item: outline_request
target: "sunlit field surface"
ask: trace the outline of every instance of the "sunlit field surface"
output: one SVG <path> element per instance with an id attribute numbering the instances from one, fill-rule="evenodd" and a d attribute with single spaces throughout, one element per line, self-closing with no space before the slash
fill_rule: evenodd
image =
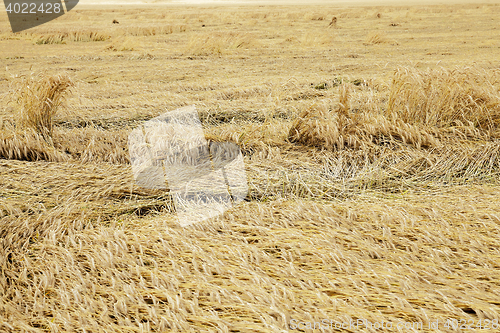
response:
<path id="1" fill-rule="evenodd" d="M 444 326 L 446 319 L 479 324 L 492 333 L 500 317 L 500 20 L 500 4 L 459 4 L 435 6 L 209 6 L 79 7 L 47 24 L 13 35 L 3 8 L 0 17 L 0 331 L 14 332 L 286 332 L 294 322 L 367 320 L 386 323 L 419 322 L 424 326 L 401 329 L 406 332 L 457 331 Z M 246 200 L 218 217 L 184 228 L 179 225 L 169 192 L 135 186 L 127 147 L 128 133 L 144 122 L 163 113 L 195 104 L 208 140 L 235 142 L 243 152 L 249 189 Z M 364 326 L 339 329 L 346 332 L 371 331 Z M 429 323 L 439 320 L 439 330 L 429 329 Z"/>

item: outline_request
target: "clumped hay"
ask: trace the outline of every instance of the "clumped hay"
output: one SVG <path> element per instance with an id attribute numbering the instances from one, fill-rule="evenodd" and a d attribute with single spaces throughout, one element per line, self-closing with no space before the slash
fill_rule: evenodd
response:
<path id="1" fill-rule="evenodd" d="M 349 146 L 359 146 L 359 141 L 348 140 L 352 137 L 344 139 L 344 135 L 347 135 L 351 128 L 355 125 L 350 118 L 345 117 L 341 112 L 330 111 L 326 105 L 315 105 L 303 111 L 293 123 L 289 133 L 289 141 L 299 143 L 311 146 L 324 147 L 328 149 L 343 149 L 346 144 Z"/>
<path id="2" fill-rule="evenodd" d="M 56 161 L 65 161 L 71 158 L 67 155 L 57 150 L 53 145 L 54 118 L 59 108 L 63 103 L 69 90 L 73 86 L 73 82 L 65 75 L 51 76 L 46 76 L 39 74 L 28 78 L 24 78 L 19 84 L 14 93 L 14 97 L 17 109 L 10 122 L 2 121 L 0 136 L 0 158 L 33 161 L 39 160 Z"/>
<path id="3" fill-rule="evenodd" d="M 40 34 L 36 34 L 32 36 L 32 40 L 34 44 L 65 44 L 68 42 L 86 42 L 105 41 L 109 39 L 110 35 L 106 34 L 96 31 L 71 31 L 73 32 L 50 33 Z"/>
<path id="4" fill-rule="evenodd" d="M 65 41 L 66 35 L 64 34 L 44 34 L 46 35 L 41 35 L 33 37 L 32 39 L 33 43 L 38 45 L 51 44 L 64 44 L 67 42 Z"/>
<path id="5" fill-rule="evenodd" d="M 26 128 L 31 128 L 48 140 L 52 136 L 54 124 L 54 118 L 59 108 L 66 99 L 67 94 L 74 85 L 71 79 L 65 75 L 48 76 L 39 74 L 23 79 L 15 93 L 15 97 L 17 104 L 19 115 L 18 125 L 19 129 Z"/>
<path id="6" fill-rule="evenodd" d="M 390 94 L 386 114 L 391 120 L 398 119 L 408 123 L 441 128 L 462 128 L 467 127 L 484 131 L 497 131 L 500 126 L 500 72 L 496 70 L 487 70 L 476 67 L 458 67 L 451 70 L 443 68 L 423 71 L 412 68 L 399 68 L 395 71 L 390 89 Z"/>
<path id="7" fill-rule="evenodd" d="M 386 34 L 381 32 L 372 32 L 367 35 L 367 36 L 364 43 L 366 45 L 371 45 L 382 44 L 391 43 L 391 42 L 390 38 L 389 40 Z"/>
<path id="8" fill-rule="evenodd" d="M 260 124 L 259 123 L 247 122 L 243 124 L 225 124 L 205 130 L 205 137 L 210 140 L 217 142 L 224 142 L 228 141 L 237 144 L 247 154 L 251 154 L 257 151 L 267 150 L 270 146 L 280 146 L 285 144 L 286 136 L 286 131 L 290 125 L 288 122 L 280 120 L 275 120 L 273 119 Z"/>
<path id="9" fill-rule="evenodd" d="M 71 41 L 80 42 L 84 42 L 105 41 L 109 39 L 110 39 L 110 35 L 95 31 L 77 31 L 69 33 L 68 34 L 67 39 Z"/>
<path id="10" fill-rule="evenodd" d="M 402 143 L 412 145 L 417 148 L 437 146 L 440 142 L 425 131 L 415 126 L 398 121 L 391 122 L 381 115 L 365 113 L 352 113 L 348 111 L 348 99 L 345 94 L 341 94 L 341 101 L 335 109 L 329 108 L 327 104 L 314 105 L 301 113 L 294 122 L 290 129 L 288 139 L 292 142 L 334 150 L 341 150 L 345 148 L 364 149 L 381 144 L 397 144 Z"/>
<path id="11" fill-rule="evenodd" d="M 346 167 L 346 162 L 352 172 L 329 171 L 326 175 L 333 175 L 355 187 L 389 189 L 396 183 L 414 184 L 433 181 L 447 182 L 490 181 L 495 182 L 500 170 L 499 144 L 495 137 L 498 132 L 498 97 L 495 93 L 497 81 L 490 76 L 486 77 L 484 73 L 479 77 L 475 71 L 464 71 L 450 78 L 445 71 L 446 81 L 440 81 L 444 75 L 432 76 L 425 85 L 430 92 L 424 93 L 423 73 L 420 81 L 401 80 L 402 74 L 397 71 L 391 91 L 388 108 L 366 108 L 356 112 L 350 110 L 349 90 L 344 84 L 340 88 L 338 105 L 334 107 L 324 104 L 314 105 L 300 114 L 291 126 L 288 138 L 290 142 L 326 149 L 334 153 L 326 164 Z M 454 86 L 453 82 L 461 82 L 465 76 L 464 84 Z M 448 96 L 453 96 L 442 106 Z M 359 164 L 360 153 L 363 158 Z"/>
<path id="12" fill-rule="evenodd" d="M 251 34 L 245 33 L 234 33 L 230 32 L 228 33 L 220 33 L 202 34 L 192 37 L 184 52 L 185 55 L 196 56 L 202 56 L 221 55 L 229 53 L 237 49 L 245 49 L 258 47 L 259 43 Z"/>
<path id="13" fill-rule="evenodd" d="M 127 145 L 128 129 L 106 130 L 91 126 L 77 127 L 68 129 L 56 128 L 54 119 L 58 109 L 65 100 L 67 92 L 73 87 L 73 82 L 65 75 L 51 76 L 44 76 L 40 74 L 23 80 L 14 94 L 17 104 L 17 115 L 9 119 L 2 117 L 0 125 L 0 158 L 33 161 L 41 160 L 52 161 L 66 161 L 73 160 L 85 163 L 98 162 L 106 162 L 116 164 L 129 164 Z"/>

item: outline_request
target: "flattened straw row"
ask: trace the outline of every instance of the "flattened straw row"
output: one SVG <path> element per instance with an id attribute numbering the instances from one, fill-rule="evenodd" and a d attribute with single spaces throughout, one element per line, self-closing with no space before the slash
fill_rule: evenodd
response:
<path id="1" fill-rule="evenodd" d="M 42 135 L 31 130 L 27 130 L 22 132 L 17 131 L 0 133 L 0 158 L 32 161 L 43 160 L 57 162 L 69 160 L 69 156 L 57 150 L 50 144 L 46 140 Z"/>
<path id="2" fill-rule="evenodd" d="M 73 31 L 75 32 L 63 33 L 56 33 L 36 35 L 33 38 L 33 42 L 36 44 L 64 44 L 68 41 L 81 42 L 104 41 L 108 40 L 111 36 L 94 31 Z"/>

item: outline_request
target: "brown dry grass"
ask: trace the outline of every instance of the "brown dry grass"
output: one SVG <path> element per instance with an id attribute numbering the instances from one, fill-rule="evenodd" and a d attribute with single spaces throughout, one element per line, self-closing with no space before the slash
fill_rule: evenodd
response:
<path id="1" fill-rule="evenodd" d="M 18 34 L 9 33 L 5 20 L 0 22 L 0 55 L 7 69 L 0 73 L 0 288 L 0 330 L 8 332 L 154 332 L 175 331 L 202 332 L 280 332 L 289 330 L 291 318 L 303 321 L 365 319 L 373 321 L 438 321 L 443 332 L 445 319 L 500 319 L 499 189 L 500 164 L 498 64 L 491 61 L 498 53 L 498 4 L 446 6 L 325 7 L 261 7 L 175 8 L 160 7 L 97 9 L 80 6 L 52 23 Z M 249 187 L 246 201 L 217 218 L 186 228 L 179 227 L 168 191 L 143 189 L 134 185 L 127 149 L 127 136 L 137 125 L 167 111 L 195 103 L 208 140 L 237 142 L 244 154 Z M 60 109 L 52 89 L 57 78 L 69 77 L 75 86 Z M 27 89 L 20 109 L 9 103 L 19 84 Z M 32 71 L 45 73 L 28 85 L 26 80 Z M 64 78 L 58 91 L 63 98 L 70 81 Z M 36 93 L 37 82 L 54 82 Z M 328 29 L 332 17 L 337 17 L 335 29 Z M 108 36 L 104 44 L 91 36 Z M 50 44 L 32 42 L 38 38 L 48 40 Z"/>

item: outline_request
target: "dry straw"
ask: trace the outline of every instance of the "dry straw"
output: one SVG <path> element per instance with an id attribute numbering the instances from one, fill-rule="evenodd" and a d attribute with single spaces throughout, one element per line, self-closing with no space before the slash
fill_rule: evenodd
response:
<path id="1" fill-rule="evenodd" d="M 187 55 L 199 56 L 222 55 L 238 49 L 246 49 L 258 46 L 258 42 L 251 34 L 245 33 L 212 33 L 208 34 L 201 34 L 192 38 L 187 46 L 184 53 Z"/>
<path id="2" fill-rule="evenodd" d="M 144 26 L 130 27 L 123 30 L 123 35 L 140 36 L 149 36 L 162 35 L 166 35 L 178 32 L 184 32 L 188 29 L 186 25 L 173 26 L 175 25 L 164 25 L 160 26 L 154 25 L 156 26 Z"/>
<path id="3" fill-rule="evenodd" d="M 344 84 L 339 87 L 339 102 L 335 105 L 324 103 L 315 104 L 302 112 L 292 124 L 288 137 L 289 142 L 325 149 L 335 153 L 325 160 L 328 165 L 341 165 L 352 170 L 346 173 L 334 168 L 326 173 L 355 187 L 364 187 L 390 189 L 397 183 L 420 184 L 432 181 L 453 182 L 465 182 L 473 180 L 494 181 L 500 172 L 500 163 L 498 135 L 499 116 L 498 73 L 471 68 L 460 68 L 450 71 L 443 69 L 424 72 L 407 68 L 396 70 L 389 92 L 389 99 L 387 108 L 365 107 L 360 113 L 350 109 L 350 101 L 353 97 L 348 86 Z"/>
<path id="4" fill-rule="evenodd" d="M 468 126 L 482 130 L 489 131 L 498 129 L 500 122 L 500 97 L 498 93 L 498 88 L 500 80 L 500 73 L 496 71 L 489 71 L 475 67 L 465 67 L 450 70 L 444 68 L 422 71 L 411 68 L 400 68 L 395 71 L 392 83 L 387 110 L 387 114 L 390 119 L 400 119 L 408 123 L 439 127 L 440 128 Z"/>
<path id="5" fill-rule="evenodd" d="M 365 40 L 364 44 L 367 45 L 383 44 L 388 43 L 395 43 L 395 42 L 388 39 L 386 34 L 382 32 L 370 32 L 372 33 L 368 34 Z"/>
<path id="6" fill-rule="evenodd" d="M 89 42 L 104 41 L 108 40 L 111 36 L 95 31 L 74 31 L 70 32 L 50 33 L 34 35 L 32 39 L 33 43 L 38 44 L 66 44 L 68 41 L 73 42 Z"/>
<path id="7" fill-rule="evenodd" d="M 349 110 L 349 86 L 343 83 L 340 87 L 339 101 L 337 106 L 330 106 L 326 104 L 316 104 L 301 113 L 292 125 L 288 137 L 290 141 L 312 146 L 322 147 L 332 150 L 341 150 L 348 147 L 359 149 L 366 149 L 386 142 L 411 144 L 417 148 L 434 146 L 438 145 L 438 140 L 424 130 L 398 120 L 391 122 L 382 115 L 374 113 L 354 113 Z"/>
<path id="8" fill-rule="evenodd" d="M 39 74 L 23 79 L 19 84 L 13 95 L 16 103 L 17 113 L 14 117 L 15 121 L 7 122 L 1 126 L 0 139 L 0 158 L 27 160 L 31 161 L 38 160 L 60 161 L 70 159 L 67 155 L 54 148 L 53 141 L 54 118 L 59 108 L 62 104 L 73 83 L 68 77 L 63 75 L 49 76 Z"/>
<path id="9" fill-rule="evenodd" d="M 337 87 L 327 70 L 333 56 L 350 53 L 353 45 L 325 45 L 312 52 L 300 47 L 285 47 L 280 40 L 328 25 L 328 21 L 310 21 L 303 9 L 293 9 L 293 17 L 286 16 L 288 9 L 256 8 L 243 11 L 200 10 L 196 8 L 174 11 L 157 25 L 172 24 L 193 27 L 189 35 L 129 36 L 134 42 L 156 47 L 154 61 L 130 62 L 130 58 L 101 52 L 100 56 L 61 54 L 46 58 L 51 48 L 39 47 L 42 62 L 62 62 L 77 70 L 75 74 L 94 83 L 79 85 L 82 98 L 71 107 L 79 112 L 73 117 L 56 115 L 52 137 L 57 152 L 75 159 L 71 163 L 31 162 L 0 159 L 0 332 L 281 332 L 290 330 L 290 319 L 313 322 L 328 318 L 348 323 L 364 317 L 371 322 L 427 322 L 457 317 L 476 322 L 500 318 L 500 287 L 499 141 L 496 136 L 493 93 L 500 91 L 493 77 L 496 64 L 485 62 L 487 80 L 472 80 L 476 70 L 468 66 L 446 76 L 439 68 L 430 79 L 423 76 L 429 72 L 410 68 L 396 72 L 394 85 L 387 81 L 377 89 L 368 76 L 385 77 L 386 69 L 369 68 L 353 58 L 336 57 L 335 64 L 344 74 L 367 80 L 367 85 Z M 125 158 L 129 128 L 165 109 L 170 110 L 196 102 L 207 114 L 201 117 L 210 140 L 238 142 L 244 150 L 250 193 L 248 200 L 212 221 L 186 228 L 178 226 L 167 192 L 137 188 Z M 0 130 L 0 155 L 10 159 L 51 159 L 46 154 L 52 146 L 35 130 L 18 124 L 1 106 L 6 118 Z M 223 37 L 240 32 L 254 36 L 265 48 L 244 50 L 223 43 L 224 64 L 179 56 L 182 49 L 198 31 L 215 32 Z M 358 48 L 373 24 L 383 26 L 409 11 L 391 8 L 321 10 L 325 18 L 338 17 Z M 463 11 L 470 20 L 457 20 L 457 28 L 471 26 L 466 45 L 461 35 L 448 41 L 464 47 L 446 62 L 487 59 L 495 51 L 475 48 L 484 31 L 469 23 L 487 13 L 471 6 Z M 113 34 L 162 14 L 156 9 L 106 13 L 101 10 L 69 13 L 87 25 L 97 16 L 107 30 L 115 17 L 121 22 Z M 423 48 L 442 49 L 436 42 L 447 33 L 429 39 L 428 23 L 439 23 L 439 17 L 428 11 L 410 19 L 406 51 L 421 55 Z M 368 46 L 376 53 L 357 52 L 365 64 L 399 60 L 386 53 L 391 44 Z M 88 70 L 104 65 L 110 68 L 96 82 Z M 11 69 L 23 67 L 22 52 L 7 61 Z M 433 113 L 445 115 L 450 106 L 463 113 L 434 119 Z M 158 72 L 158 64 L 174 63 L 172 70 Z M 470 92 L 486 91 L 482 100 L 462 89 L 468 85 Z M 454 99 L 446 99 L 447 86 L 455 88 Z M 397 28 L 389 36 L 397 38 L 408 33 Z M 105 47 L 90 42 L 87 46 L 98 52 Z M 322 90 L 313 88 L 319 82 L 329 82 Z M 425 56 L 430 64 L 442 56 Z M 475 103 L 466 104 L 468 94 Z M 450 10 L 449 6 L 430 10 Z M 465 186 L 449 186 L 458 181 Z"/>
<path id="10" fill-rule="evenodd" d="M 125 166 L 85 165 L 0 161 L 2 175 L 6 180 L 0 187 L 4 193 L 14 196 L 13 186 L 21 192 L 27 204 L 12 199 L 10 207 L 0 207 L 13 213 L 3 218 L 0 227 L 0 285 L 3 304 L 0 327 L 4 331 L 39 331 L 68 332 L 84 329 L 89 332 L 102 330 L 134 332 L 165 331 L 242 331 L 274 332 L 289 329 L 290 319 L 313 322 L 317 318 L 336 318 L 342 322 L 364 317 L 372 322 L 427 321 L 455 317 L 499 319 L 498 284 L 500 276 L 497 268 L 498 224 L 491 210 L 485 208 L 490 197 L 478 197 L 478 192 L 493 196 L 499 193 L 494 188 L 474 187 L 443 189 L 431 199 L 425 195 L 412 193 L 391 198 L 362 194 L 356 199 L 330 203 L 301 200 L 281 200 L 247 203 L 210 222 L 183 229 L 175 224 L 171 214 L 141 218 L 135 214 L 112 217 L 121 210 L 142 203 L 125 187 L 131 180 Z M 306 193 L 308 177 L 294 179 L 293 189 Z M 40 181 L 32 184 L 25 183 L 34 173 Z M 45 206 L 59 204 L 50 210 L 35 205 L 42 200 Z M 476 269 L 485 265 L 493 269 L 487 272 Z M 36 195 L 31 195 L 30 186 L 37 189 Z M 61 192 L 68 201 L 61 203 Z"/>
<path id="11" fill-rule="evenodd" d="M 25 79 L 21 82 L 20 86 L 16 92 L 17 96 L 17 102 L 19 109 L 19 125 L 24 127 L 31 128 L 46 139 L 51 138 L 53 133 L 54 118 L 59 108 L 64 101 L 67 93 L 74 85 L 68 76 L 63 75 L 51 76 L 45 76 L 40 74 Z"/>

